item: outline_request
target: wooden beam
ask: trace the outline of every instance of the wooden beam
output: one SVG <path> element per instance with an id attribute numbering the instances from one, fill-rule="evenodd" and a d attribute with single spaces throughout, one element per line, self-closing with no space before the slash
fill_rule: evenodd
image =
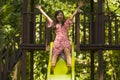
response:
<path id="1" fill-rule="evenodd" d="M 78 50 L 95 50 L 95 51 L 100 49 L 105 50 L 120 50 L 120 45 L 116 46 L 117 45 L 102 45 L 96 44 L 90 45 L 86 45 L 82 44 L 84 45 L 81 44 L 79 47 L 81 48 Z"/>
<path id="2" fill-rule="evenodd" d="M 21 44 L 20 47 L 20 49 L 25 50 L 45 50 L 45 46 L 46 48 L 45 44 L 35 45 L 37 44 Z"/>
<path id="3" fill-rule="evenodd" d="M 119 50 L 120 49 L 120 45 L 115 46 L 117 45 L 106 45 L 94 44 L 88 45 L 90 44 L 81 44 L 77 47 L 79 47 L 79 50 L 95 50 L 95 51 L 100 49 L 105 50 Z M 27 50 L 45 50 L 45 44 L 39 44 L 41 45 L 35 44 L 21 44 L 20 47 L 20 49 Z"/>

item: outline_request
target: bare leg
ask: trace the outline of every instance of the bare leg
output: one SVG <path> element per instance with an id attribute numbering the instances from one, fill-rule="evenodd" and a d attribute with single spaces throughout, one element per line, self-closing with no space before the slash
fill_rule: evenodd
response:
<path id="1" fill-rule="evenodd" d="M 67 66 L 71 66 L 71 59 L 70 50 L 66 48 L 64 50 L 67 61 Z"/>
<path id="2" fill-rule="evenodd" d="M 56 63 L 58 55 L 53 55 L 52 58 L 51 70 L 51 74 L 54 74 L 54 70 Z"/>
<path id="3" fill-rule="evenodd" d="M 55 53 L 52 57 L 52 65 L 50 66 L 55 66 L 56 64 L 57 59 L 58 55 L 56 54 Z"/>
<path id="4" fill-rule="evenodd" d="M 68 72 L 67 73 L 68 75 L 71 71 L 71 61 L 70 50 L 66 48 L 64 50 L 67 61 Z"/>

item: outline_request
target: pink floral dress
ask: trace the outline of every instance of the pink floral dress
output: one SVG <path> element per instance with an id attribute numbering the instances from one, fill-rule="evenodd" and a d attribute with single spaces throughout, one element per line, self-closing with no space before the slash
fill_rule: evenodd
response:
<path id="1" fill-rule="evenodd" d="M 56 35 L 54 42 L 53 53 L 53 55 L 57 55 L 60 54 L 61 51 L 66 48 L 70 50 L 71 48 L 70 42 L 68 37 L 68 33 L 67 35 L 69 27 L 72 22 L 72 20 L 71 19 L 67 19 L 64 24 L 65 25 L 61 25 L 57 24 L 56 27 L 55 31 Z M 52 23 L 51 22 L 51 24 L 52 24 Z"/>

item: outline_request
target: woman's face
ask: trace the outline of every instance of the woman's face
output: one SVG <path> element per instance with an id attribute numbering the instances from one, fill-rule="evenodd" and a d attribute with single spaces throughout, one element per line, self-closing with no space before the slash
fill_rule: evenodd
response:
<path id="1" fill-rule="evenodd" d="M 59 14 L 58 12 L 57 18 L 58 22 L 62 22 L 63 20 L 63 13 L 61 11 Z"/>

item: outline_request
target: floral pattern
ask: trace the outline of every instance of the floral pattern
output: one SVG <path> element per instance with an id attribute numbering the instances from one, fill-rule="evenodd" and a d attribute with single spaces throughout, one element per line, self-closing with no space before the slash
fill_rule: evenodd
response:
<path id="1" fill-rule="evenodd" d="M 64 24 L 64 25 L 57 24 L 56 27 L 56 31 L 55 29 L 56 36 L 54 41 L 53 54 L 54 55 L 56 55 L 60 54 L 61 51 L 66 48 L 70 50 L 71 48 L 70 42 L 68 37 L 68 33 L 67 35 L 69 27 L 72 22 L 72 20 L 71 19 L 67 19 Z"/>

